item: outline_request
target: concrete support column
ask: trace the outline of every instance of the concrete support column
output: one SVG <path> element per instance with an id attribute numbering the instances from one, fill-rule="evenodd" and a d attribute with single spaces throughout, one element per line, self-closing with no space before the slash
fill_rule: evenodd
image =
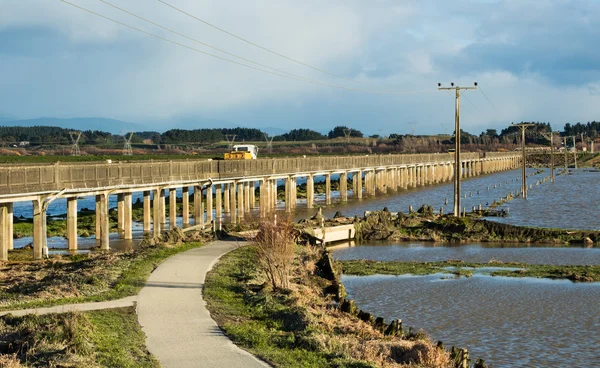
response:
<path id="1" fill-rule="evenodd" d="M 100 210 L 101 210 L 100 206 L 101 196 L 96 194 L 95 201 L 95 239 L 98 240 L 100 239 L 101 229 L 101 215 Z"/>
<path id="2" fill-rule="evenodd" d="M 236 186 L 235 182 L 233 182 L 229 184 L 229 190 L 230 210 L 230 220 L 233 224 L 237 222 L 236 201 Z"/>
<path id="3" fill-rule="evenodd" d="M 331 173 L 330 175 L 329 173 L 325 175 L 325 193 L 326 205 L 330 205 L 331 203 Z"/>
<path id="4" fill-rule="evenodd" d="M 162 190 L 161 188 L 161 192 L 159 197 L 160 213 L 160 219 L 161 227 L 162 229 L 166 229 L 166 189 Z"/>
<path id="5" fill-rule="evenodd" d="M 71 197 L 67 199 L 67 231 L 66 236 L 69 250 L 76 250 L 78 245 L 77 230 L 77 197 Z"/>
<path id="6" fill-rule="evenodd" d="M 245 213 L 244 206 L 244 183 L 237 183 L 237 200 L 238 198 L 237 207 L 237 217 L 240 219 L 244 217 L 244 211 Z"/>
<path id="7" fill-rule="evenodd" d="M 106 193 L 101 194 L 100 204 L 101 210 L 101 237 L 100 241 L 102 250 L 109 250 L 110 248 L 109 238 L 110 234 L 109 217 L 109 196 L 108 192 L 104 192 Z"/>
<path id="8" fill-rule="evenodd" d="M 189 224 L 190 223 L 189 218 L 189 186 L 188 188 L 187 186 L 182 188 L 182 222 L 184 226 Z"/>
<path id="9" fill-rule="evenodd" d="M 223 206 L 222 205 L 223 198 L 222 191 L 223 193 L 224 184 L 219 184 L 221 185 L 216 185 L 215 202 L 215 219 L 217 224 L 220 220 L 221 222 Z"/>
<path id="10" fill-rule="evenodd" d="M 201 186 L 197 185 L 194 188 L 194 211 L 195 225 L 199 225 L 204 223 L 204 213 L 203 208 L 202 197 Z"/>
<path id="11" fill-rule="evenodd" d="M 47 235 L 45 231 L 44 220 L 45 222 L 45 212 L 42 208 L 42 198 L 40 197 L 37 199 L 32 201 L 33 203 L 33 243 L 34 259 L 37 260 L 42 259 L 43 254 L 42 254 Z"/>
<path id="12" fill-rule="evenodd" d="M 345 173 L 340 174 L 340 191 L 341 199 L 343 202 L 347 202 L 348 198 L 347 176 L 347 172 L 343 172 Z"/>
<path id="13" fill-rule="evenodd" d="M 153 236 L 156 237 L 160 236 L 161 232 L 162 225 L 161 216 L 161 202 L 160 198 L 162 194 L 162 189 L 159 188 L 152 190 L 153 194 Z"/>
<path id="14" fill-rule="evenodd" d="M 291 186 L 292 186 L 291 182 L 292 178 L 291 177 L 287 177 L 286 179 L 285 177 L 284 188 L 284 193 L 285 208 L 286 212 L 291 212 L 292 207 L 291 206 Z"/>
<path id="15" fill-rule="evenodd" d="M 149 233 L 151 228 L 151 217 L 152 219 L 151 210 L 151 204 L 150 191 L 144 191 L 143 194 L 143 229 L 144 233 Z"/>
<path id="16" fill-rule="evenodd" d="M 255 181 L 251 181 L 250 183 L 249 181 L 249 209 L 255 209 L 256 205 L 256 194 Z"/>
<path id="17" fill-rule="evenodd" d="M 307 185 L 306 198 L 307 208 L 313 208 L 314 206 L 314 178 L 311 174 L 306 177 Z"/>
<path id="18" fill-rule="evenodd" d="M 244 198 L 244 212 L 249 212 L 250 202 L 250 184 L 249 182 L 245 182 L 244 184 L 243 182 Z"/>
<path id="19" fill-rule="evenodd" d="M 9 244 L 8 233 L 9 223 L 8 216 L 9 218 L 8 204 L 3 202 L 0 206 L 0 261 L 8 261 L 8 256 Z"/>
<path id="20" fill-rule="evenodd" d="M 120 238 L 124 237 L 123 236 L 124 209 L 123 194 L 123 193 L 119 193 L 118 195 L 117 193 L 117 231 Z"/>
<path id="21" fill-rule="evenodd" d="M 259 182 L 259 207 L 261 216 L 264 216 L 265 213 L 268 212 L 267 206 L 268 196 L 267 191 L 268 189 L 267 180 L 263 178 L 264 179 Z"/>
<path id="22" fill-rule="evenodd" d="M 292 210 L 296 208 L 297 206 L 297 178 L 293 177 L 292 176 L 291 181 L 290 203 Z"/>
<path id="23" fill-rule="evenodd" d="M 358 199 L 362 199 L 363 195 L 363 188 L 362 175 L 362 171 L 359 171 L 354 174 L 353 179 L 356 183 L 356 190 L 355 194 Z"/>
<path id="24" fill-rule="evenodd" d="M 124 216 L 123 220 L 124 232 L 124 239 L 132 239 L 132 204 L 133 206 L 132 199 L 132 193 L 124 193 Z"/>
<path id="25" fill-rule="evenodd" d="M 169 191 L 169 229 L 171 230 L 175 228 L 176 226 L 177 209 L 176 194 L 176 189 L 172 187 Z"/>
<path id="26" fill-rule="evenodd" d="M 271 191 L 271 195 L 273 196 L 271 204 L 273 205 L 273 208 L 277 207 L 277 179 L 273 179 L 273 180 L 271 183 L 272 187 L 273 185 L 273 190 Z"/>
<path id="27" fill-rule="evenodd" d="M 224 196 L 223 200 L 224 204 L 224 211 L 226 214 L 230 213 L 230 198 L 229 200 L 230 191 L 229 186 L 230 188 L 230 184 L 224 184 L 223 187 Z"/>
<path id="28" fill-rule="evenodd" d="M 11 202 L 12 203 L 7 203 L 8 219 L 7 239 L 8 241 L 8 250 L 13 250 L 14 248 L 14 223 L 13 225 L 14 217 L 13 206 L 15 205 Z"/>
<path id="29" fill-rule="evenodd" d="M 206 189 L 205 193 L 206 197 L 206 221 L 209 225 L 213 220 L 213 186 L 211 186 Z"/>

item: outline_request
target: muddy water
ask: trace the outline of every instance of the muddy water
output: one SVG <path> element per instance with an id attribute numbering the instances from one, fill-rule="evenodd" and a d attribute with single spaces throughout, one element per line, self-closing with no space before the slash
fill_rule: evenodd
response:
<path id="1" fill-rule="evenodd" d="M 454 345 L 468 348 L 472 357 L 482 357 L 494 367 L 597 367 L 600 363 L 600 350 L 596 349 L 600 342 L 600 283 L 574 283 L 562 280 L 556 281 L 543 279 L 494 277 L 476 273 L 470 278 L 450 278 L 446 275 L 414 276 L 388 276 L 378 275 L 365 277 L 343 276 L 342 280 L 350 296 L 359 307 L 387 319 L 402 318 L 405 327 L 411 326 L 423 329 L 435 340 L 442 340 L 447 345 Z M 411 243 L 391 245 L 371 245 L 334 249 L 333 254 L 336 259 L 356 259 L 436 261 L 450 258 L 476 262 L 487 262 L 491 260 L 557 264 L 600 264 L 600 249 L 540 247 L 524 247 L 488 244 L 478 244 L 450 247 Z"/>

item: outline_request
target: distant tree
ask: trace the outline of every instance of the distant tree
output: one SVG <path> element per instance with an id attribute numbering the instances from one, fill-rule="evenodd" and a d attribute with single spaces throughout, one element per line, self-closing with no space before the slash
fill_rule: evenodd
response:
<path id="1" fill-rule="evenodd" d="M 328 134 L 328 138 L 331 139 L 339 137 L 345 137 L 345 131 L 349 131 L 349 128 L 345 126 L 336 126 L 335 128 L 331 130 Z M 352 129 L 349 136 L 353 137 L 362 138 L 363 136 L 362 132 L 358 131 L 359 130 Z"/>
<path id="2" fill-rule="evenodd" d="M 379 134 L 376 134 L 369 136 L 369 138 L 373 138 L 376 139 L 380 138 L 380 135 Z"/>
<path id="3" fill-rule="evenodd" d="M 289 132 L 281 135 L 281 140 L 292 141 L 301 141 L 320 140 L 327 139 L 327 136 L 315 131 L 308 129 L 294 129 Z"/>

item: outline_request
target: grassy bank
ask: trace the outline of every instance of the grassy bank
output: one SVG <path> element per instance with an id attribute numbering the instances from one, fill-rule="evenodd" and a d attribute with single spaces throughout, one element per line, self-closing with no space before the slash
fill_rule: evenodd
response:
<path id="1" fill-rule="evenodd" d="M 432 212 L 431 208 L 420 213 L 414 212 L 407 214 L 399 212 L 397 215 L 387 211 L 377 211 L 357 223 L 357 237 L 366 240 L 377 240 L 408 241 L 412 240 L 460 243 L 469 241 L 494 242 L 529 243 L 580 244 L 591 246 L 600 243 L 600 231 L 594 231 L 538 228 L 511 225 L 479 219 L 474 215 L 459 218 L 449 215 L 440 216 Z"/>
<path id="2" fill-rule="evenodd" d="M 530 277 L 556 279 L 566 279 L 578 282 L 600 282 L 600 266 L 566 266 L 544 265 L 534 265 L 519 263 L 503 263 L 499 262 L 481 263 L 469 263 L 458 261 L 426 262 L 386 262 L 362 260 L 355 261 L 336 261 L 342 265 L 343 274 L 365 276 L 378 274 L 389 275 L 402 275 L 406 274 L 419 275 L 427 275 L 441 273 L 465 276 L 469 277 L 478 269 L 493 267 L 494 269 L 484 272 L 492 276 L 525 277 Z"/>
<path id="3" fill-rule="evenodd" d="M 5 316 L 0 318 L 0 366 L 9 368 L 46 366 L 57 367 L 160 367 L 159 363 L 145 348 L 145 336 L 138 323 L 134 307 L 122 308 L 76 313 L 52 314 L 39 316 L 29 315 L 22 317 Z"/>
<path id="4" fill-rule="evenodd" d="M 145 246 L 133 251 L 118 253 L 96 252 L 65 257 L 57 256 L 41 261 L 11 261 L 0 264 L 0 310 L 20 309 L 65 304 L 116 299 L 137 294 L 152 271 L 165 259 L 178 253 L 201 246 L 201 243 L 186 243 L 182 245 L 170 248 L 162 246 Z M 18 254 L 31 253 L 31 251 L 10 251 L 9 259 L 19 259 Z"/>
<path id="5" fill-rule="evenodd" d="M 410 365 L 417 367 L 449 367 L 449 354 L 433 346 L 428 339 L 409 339 L 396 336 L 386 336 L 371 325 L 334 307 L 332 297 L 323 292 L 331 285 L 331 281 L 321 277 L 315 265 L 317 253 L 312 247 L 297 247 L 289 288 L 284 290 L 273 290 L 262 272 L 257 269 L 258 259 L 254 247 L 244 247 L 225 255 L 206 278 L 204 296 L 212 316 L 233 342 L 273 365 L 277 367 L 401 367 Z"/>

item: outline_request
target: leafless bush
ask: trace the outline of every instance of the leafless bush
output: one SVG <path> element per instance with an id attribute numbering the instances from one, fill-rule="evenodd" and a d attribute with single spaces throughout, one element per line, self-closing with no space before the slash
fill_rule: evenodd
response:
<path id="1" fill-rule="evenodd" d="M 289 288 L 289 276 L 293 263 L 295 246 L 293 225 L 289 216 L 278 214 L 270 214 L 261 220 L 259 226 L 259 231 L 254 242 L 258 252 L 259 263 L 272 285 L 274 289 L 282 288 L 285 289 Z"/>

